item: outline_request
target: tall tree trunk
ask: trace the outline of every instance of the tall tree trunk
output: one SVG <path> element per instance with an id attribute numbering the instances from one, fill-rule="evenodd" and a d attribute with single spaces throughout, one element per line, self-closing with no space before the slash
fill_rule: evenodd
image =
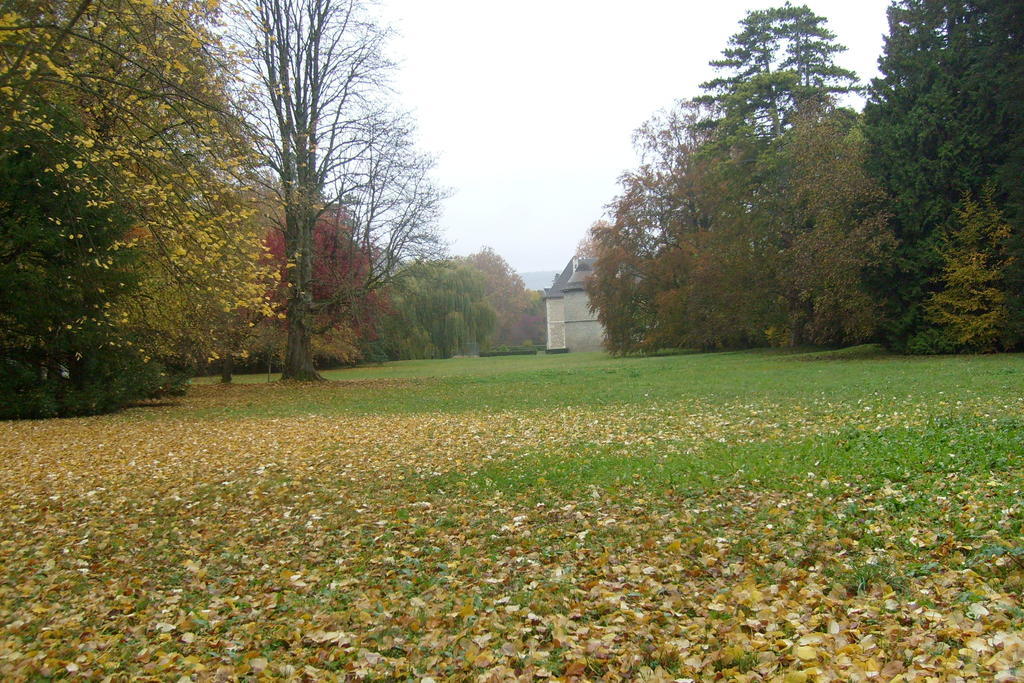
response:
<path id="1" fill-rule="evenodd" d="M 316 371 L 313 363 L 311 337 L 311 301 L 308 293 L 300 293 L 289 300 L 287 309 L 288 331 L 286 352 L 282 374 L 282 380 L 314 381 L 323 379 Z"/>
<path id="2" fill-rule="evenodd" d="M 233 368 L 234 363 L 232 354 L 226 353 L 222 359 L 220 365 L 221 377 L 220 382 L 226 384 L 232 382 Z"/>
<path id="3" fill-rule="evenodd" d="M 313 228 L 316 220 L 310 211 L 301 216 L 292 215 L 286 216 L 286 249 L 294 259 L 290 273 L 291 286 L 286 312 L 288 328 L 286 351 L 282 373 L 282 380 L 313 381 L 324 379 L 316 372 L 313 362 L 312 343 L 313 314 L 312 309 L 313 299 L 312 288 Z"/>
<path id="4" fill-rule="evenodd" d="M 404 116 L 389 115 L 378 95 L 388 91 L 387 76 L 393 64 L 383 51 L 388 31 L 377 25 L 360 0 L 238 0 L 232 3 L 232 31 L 244 55 L 239 64 L 247 73 L 247 82 L 258 86 L 249 109 L 264 167 L 272 168 L 276 177 L 271 187 L 283 216 L 289 290 L 286 311 L 288 331 L 282 379 L 306 381 L 321 379 L 313 366 L 311 336 L 321 321 L 322 302 L 314 299 L 313 283 L 318 297 L 324 294 L 323 282 L 313 282 L 313 232 L 321 212 L 349 203 L 355 214 L 344 217 L 354 239 L 357 232 L 384 246 L 363 252 L 366 262 L 365 287 L 373 288 L 390 278 L 404 258 L 430 254 L 435 244 L 433 220 L 443 196 L 426 178 L 431 162 L 412 148 Z"/>

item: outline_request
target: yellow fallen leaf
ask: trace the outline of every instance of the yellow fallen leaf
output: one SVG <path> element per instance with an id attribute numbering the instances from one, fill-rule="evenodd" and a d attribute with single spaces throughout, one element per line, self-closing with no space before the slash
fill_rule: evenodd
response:
<path id="1" fill-rule="evenodd" d="M 816 660 L 818 656 L 817 650 L 815 648 L 808 646 L 799 646 L 794 649 L 794 654 L 800 659 L 804 661 L 809 661 Z"/>

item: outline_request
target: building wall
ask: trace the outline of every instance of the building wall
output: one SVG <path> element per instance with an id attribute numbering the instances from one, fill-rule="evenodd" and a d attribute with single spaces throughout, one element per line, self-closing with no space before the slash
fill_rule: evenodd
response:
<path id="1" fill-rule="evenodd" d="M 603 329 L 598 321 L 577 321 L 565 323 L 565 344 L 570 352 L 583 351 L 598 351 L 603 349 Z"/>
<path id="2" fill-rule="evenodd" d="M 563 298 L 550 298 L 546 300 L 547 326 L 547 349 L 557 349 L 566 348 L 565 311 Z"/>
<path id="3" fill-rule="evenodd" d="M 564 320 L 567 322 L 587 321 L 596 320 L 596 315 L 590 312 L 589 307 L 589 299 L 585 291 L 581 290 L 570 291 L 564 292 Z"/>
<path id="4" fill-rule="evenodd" d="M 564 294 L 564 331 L 565 347 L 571 351 L 596 351 L 603 349 L 603 330 L 595 314 L 589 310 L 589 299 L 585 291 L 569 291 Z"/>

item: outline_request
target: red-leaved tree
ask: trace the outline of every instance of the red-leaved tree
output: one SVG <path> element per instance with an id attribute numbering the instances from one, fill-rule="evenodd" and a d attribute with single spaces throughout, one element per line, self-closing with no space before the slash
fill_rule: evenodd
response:
<path id="1" fill-rule="evenodd" d="M 322 214 L 313 231 L 312 300 L 314 353 L 320 360 L 328 362 L 351 363 L 359 359 L 362 342 L 374 338 L 377 320 L 385 305 L 385 294 L 370 283 L 371 257 L 352 236 L 351 229 L 343 211 L 337 210 Z M 285 252 L 285 242 L 281 231 L 273 230 L 266 237 L 268 254 L 280 271 L 281 278 L 271 297 L 277 310 L 283 310 L 286 304 L 289 261 Z M 278 319 L 275 324 L 285 325 L 284 319 Z"/>

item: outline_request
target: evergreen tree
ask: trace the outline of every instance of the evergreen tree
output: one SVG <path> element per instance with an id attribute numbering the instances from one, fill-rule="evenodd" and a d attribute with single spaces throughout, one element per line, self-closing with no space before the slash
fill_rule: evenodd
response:
<path id="1" fill-rule="evenodd" d="M 835 42 L 836 35 L 826 28 L 824 18 L 814 14 L 806 5 L 793 6 L 788 2 L 782 7 L 752 11 L 741 21 L 741 30 L 732 36 L 720 59 L 709 63 L 723 75 L 701 85 L 705 93 L 698 101 L 717 105 L 723 117 L 710 123 L 728 133 L 751 132 L 763 139 L 776 139 L 789 125 L 791 115 L 802 100 L 830 98 L 854 91 L 857 78 L 854 73 L 835 65 L 833 56 L 847 49 Z"/>
<path id="2" fill-rule="evenodd" d="M 1007 241 L 1008 261 L 1004 274 L 1007 297 L 1007 319 L 1004 342 L 1008 348 L 1024 349 L 1024 81 L 1024 4 L 997 0 L 985 0 L 984 5 L 989 8 L 989 24 L 992 29 L 990 46 L 983 54 L 983 62 L 978 72 L 996 76 L 998 84 L 993 93 L 996 120 L 1002 121 L 1001 134 L 995 141 L 1001 148 L 996 163 L 994 181 L 1003 198 L 1002 211 L 1012 232 Z"/>
<path id="3" fill-rule="evenodd" d="M 152 392 L 164 382 L 160 367 L 134 350 L 132 341 L 121 332 L 112 311 L 117 303 L 135 292 L 136 279 L 131 269 L 131 251 L 119 247 L 129 225 L 123 213 L 90 194 L 95 188 L 74 149 L 64 147 L 37 131 L 11 126 L 0 135 L 0 283 L 0 419 L 86 414 L 108 411 Z M 63 122 L 59 119 L 53 121 L 54 130 Z"/>
<path id="4" fill-rule="evenodd" d="M 956 211 L 957 221 L 952 231 L 944 236 L 941 252 L 942 268 L 936 280 L 941 290 L 932 295 L 926 307 L 928 319 L 938 325 L 955 349 L 977 352 L 997 351 L 1004 337 L 1007 319 L 1006 294 L 1003 281 L 1006 264 L 1006 242 L 1011 230 L 993 201 L 993 186 L 986 186 L 979 203 L 967 195 Z"/>
<path id="5" fill-rule="evenodd" d="M 899 0 L 889 10 L 890 31 L 880 63 L 881 77 L 873 81 L 865 117 L 870 149 L 869 167 L 893 200 L 893 227 L 900 244 L 896 267 L 880 284 L 888 305 L 889 343 L 898 348 L 921 347 L 916 335 L 932 338 L 924 306 L 934 292 L 942 262 L 938 256 L 940 235 L 952 231 L 956 207 L 964 193 L 977 196 L 988 180 L 997 183 L 993 201 L 1005 211 L 1014 237 L 1019 245 L 1021 226 L 1024 124 L 1024 33 L 1021 6 L 999 0 Z"/>

